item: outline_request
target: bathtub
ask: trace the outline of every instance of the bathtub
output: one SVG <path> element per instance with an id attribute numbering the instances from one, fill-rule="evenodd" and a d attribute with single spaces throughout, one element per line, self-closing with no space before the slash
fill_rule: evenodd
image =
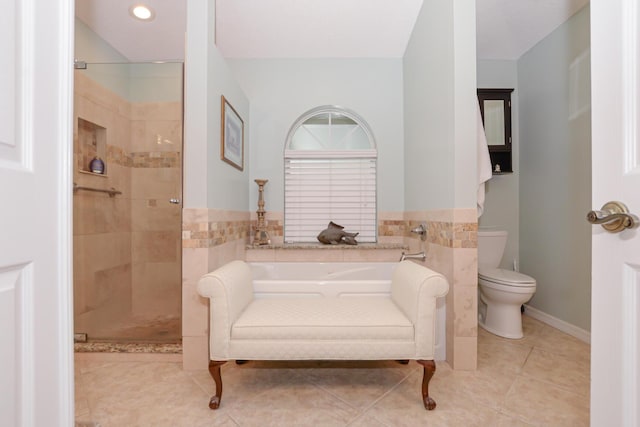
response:
<path id="1" fill-rule="evenodd" d="M 312 298 L 330 297 L 345 298 L 364 296 L 389 296 L 392 275 L 397 263 L 393 262 L 251 262 L 250 266 L 253 274 L 254 295 L 258 298 L 280 297 L 284 296 Z M 439 298 L 437 303 L 436 336 L 435 352 L 436 360 L 444 360 L 446 356 L 446 313 L 445 298 Z"/>

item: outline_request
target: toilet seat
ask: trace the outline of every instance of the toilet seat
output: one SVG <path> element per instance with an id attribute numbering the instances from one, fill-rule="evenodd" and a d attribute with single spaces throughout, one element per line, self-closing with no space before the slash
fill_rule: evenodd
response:
<path id="1" fill-rule="evenodd" d="M 506 286 L 516 288 L 535 288 L 537 282 L 533 278 L 524 274 L 515 271 L 496 268 L 489 269 L 483 269 L 478 271 L 478 276 L 481 281 L 485 282 L 484 284 L 490 285 L 491 284 L 501 286 Z"/>

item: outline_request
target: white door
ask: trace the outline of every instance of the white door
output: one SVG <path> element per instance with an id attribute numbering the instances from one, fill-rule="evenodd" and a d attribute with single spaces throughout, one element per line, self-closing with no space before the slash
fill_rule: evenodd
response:
<path id="1" fill-rule="evenodd" d="M 71 233 L 70 220 L 71 192 L 70 169 L 71 156 L 73 4 L 73 0 L 0 0 L 0 426 L 73 426 L 73 382 L 71 288 Z"/>
<path id="2" fill-rule="evenodd" d="M 640 215 L 640 20 L 637 0 L 591 0 L 592 86 L 592 106 L 593 208 L 598 209 L 608 201 L 617 200 L 627 205 L 631 213 Z M 594 224 L 592 238 L 592 290 L 591 425 L 596 426 L 640 426 L 640 229 L 626 230 L 619 233 L 610 233 Z"/>

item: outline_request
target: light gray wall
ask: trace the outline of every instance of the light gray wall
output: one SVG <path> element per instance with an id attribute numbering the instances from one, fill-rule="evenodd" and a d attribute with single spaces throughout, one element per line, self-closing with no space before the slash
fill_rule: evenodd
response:
<path id="1" fill-rule="evenodd" d="M 182 101 L 183 97 L 183 81 L 182 77 L 183 67 L 183 63 L 134 63 L 129 65 L 129 100 L 132 102 L 169 102 Z"/>
<path id="2" fill-rule="evenodd" d="M 75 18 L 74 37 L 74 51 L 75 59 L 87 62 L 112 62 L 125 63 L 129 60 L 99 36 L 78 18 Z"/>
<path id="3" fill-rule="evenodd" d="M 208 7 L 208 2 L 196 0 L 188 0 L 187 7 L 187 23 L 188 35 L 186 39 L 185 60 L 185 79 L 183 169 L 183 208 L 207 208 L 207 171 L 208 161 L 207 136 L 209 132 L 208 115 L 209 106 L 207 92 L 209 84 L 208 74 L 209 70 L 208 64 L 209 40 L 213 40 L 216 28 L 208 23 L 215 22 L 214 8 Z"/>
<path id="4" fill-rule="evenodd" d="M 452 31 L 454 54 L 454 154 L 454 208 L 477 208 L 477 192 L 478 186 L 477 163 L 477 119 L 476 42 L 476 9 L 474 0 L 458 0 L 453 2 L 453 26 Z"/>
<path id="5" fill-rule="evenodd" d="M 511 95 L 512 105 L 512 150 L 513 174 L 495 175 L 485 184 L 485 202 L 483 215 L 479 219 L 479 226 L 506 230 L 509 234 L 506 248 L 502 259 L 501 268 L 512 269 L 514 260 L 519 265 L 519 187 L 520 168 L 518 160 L 520 151 L 519 128 L 519 94 L 517 78 L 517 62 L 504 60 L 479 60 L 477 66 L 477 82 L 478 88 L 513 88 L 514 90 Z"/>
<path id="6" fill-rule="evenodd" d="M 252 147 L 255 143 L 252 138 L 250 105 L 249 100 L 241 88 L 225 60 L 215 46 L 211 45 L 209 50 L 208 119 L 210 130 L 208 137 L 208 176 L 207 180 L 208 188 L 208 207 L 212 208 L 245 211 L 249 210 L 249 190 L 248 183 L 250 179 Z M 244 122 L 244 170 L 240 171 L 220 159 L 221 129 L 221 99 L 222 95 L 233 107 Z"/>
<path id="7" fill-rule="evenodd" d="M 131 63 L 115 49 L 80 20 L 75 18 L 75 58 L 88 63 L 87 69 L 77 71 L 85 74 L 92 79 L 130 102 L 169 102 L 182 100 L 182 63 Z"/>
<path id="8" fill-rule="evenodd" d="M 451 33 L 453 18 L 453 7 L 442 2 L 424 2 L 404 55 L 404 105 L 405 161 L 404 173 L 405 187 L 405 207 L 407 211 L 414 211 L 452 207 L 454 202 L 454 183 L 453 179 L 454 161 L 454 118 L 452 114 L 454 107 L 453 91 L 454 81 L 453 38 L 439 35 Z"/>
<path id="9" fill-rule="evenodd" d="M 252 211 L 256 209 L 258 192 L 254 179 L 261 178 L 270 180 L 265 188 L 265 210 L 283 211 L 284 205 L 283 160 L 285 141 L 289 129 L 299 116 L 312 108 L 323 105 L 337 105 L 353 110 L 367 121 L 375 136 L 378 152 L 378 211 L 402 211 L 404 206 L 403 157 L 402 94 L 402 61 L 397 59 L 236 59 L 227 61 L 235 76 L 251 101 L 251 144 L 249 149 L 251 154 L 249 189 L 251 196 L 247 208 Z"/>
<path id="10" fill-rule="evenodd" d="M 75 71 L 85 74 L 93 80 L 125 99 L 128 99 L 129 93 L 129 81 L 127 59 L 80 20 L 75 17 L 74 51 L 75 59 L 87 62 L 88 64 L 87 69 Z M 98 62 L 99 65 L 91 65 Z M 111 65 L 101 65 L 105 63 Z"/>
<path id="11" fill-rule="evenodd" d="M 404 98 L 405 166 L 404 170 L 405 190 L 405 210 L 410 211 L 456 208 L 475 208 L 477 184 L 476 111 L 475 2 L 438 0 L 424 2 L 403 58 Z"/>
<path id="12" fill-rule="evenodd" d="M 185 208 L 210 208 L 230 210 L 246 211 L 248 206 L 248 189 L 250 154 L 248 147 L 250 140 L 250 119 L 249 102 L 235 79 L 217 48 L 213 43 L 215 31 L 215 9 L 213 1 L 189 0 L 187 7 L 187 25 L 188 31 L 185 65 L 185 132 L 184 155 L 184 190 L 183 195 Z M 245 129 L 245 148 L 244 171 L 236 169 L 220 160 L 221 95 L 225 96 L 244 121 Z"/>
<path id="13" fill-rule="evenodd" d="M 585 220 L 586 212 L 591 209 L 591 145 L 590 124 L 589 8 L 588 5 L 518 60 L 518 76 L 520 132 L 520 270 L 537 279 L 537 292 L 529 304 L 548 314 L 586 330 L 590 330 L 590 277 L 591 227 Z"/>

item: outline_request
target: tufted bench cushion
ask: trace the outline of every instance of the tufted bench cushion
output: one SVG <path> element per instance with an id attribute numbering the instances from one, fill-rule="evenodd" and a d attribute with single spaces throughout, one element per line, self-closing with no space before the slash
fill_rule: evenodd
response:
<path id="1" fill-rule="evenodd" d="M 258 299 L 253 300 L 233 325 L 231 331 L 231 339 L 266 340 L 382 340 L 414 341 L 414 326 L 390 298 L 367 297 L 357 298 L 304 298 Z"/>

